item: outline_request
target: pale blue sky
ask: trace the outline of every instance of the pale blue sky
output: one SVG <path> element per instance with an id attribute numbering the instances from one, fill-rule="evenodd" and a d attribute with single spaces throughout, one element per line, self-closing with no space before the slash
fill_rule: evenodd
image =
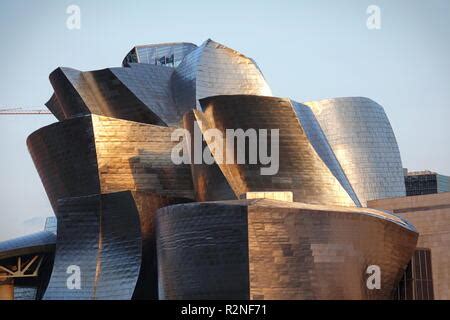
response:
<path id="1" fill-rule="evenodd" d="M 1 0 L 0 5 L 0 106 L 42 106 L 53 93 L 47 75 L 56 67 L 63 66 L 86 70 L 99 69 L 111 66 L 119 66 L 124 56 L 133 45 L 177 41 L 200 43 L 210 38 L 236 49 L 255 59 L 261 68 L 275 95 L 303 101 L 342 96 L 367 96 L 383 105 L 391 121 L 399 143 L 404 166 L 413 169 L 429 169 L 450 175 L 450 151 L 448 144 L 450 133 L 450 0 L 415 1 L 409 0 L 355 0 L 351 1 L 321 0 L 198 1 L 110 0 L 38 0 Z M 0 240 L 20 235 L 29 224 L 24 222 L 35 217 L 52 215 L 51 209 L 25 144 L 26 137 L 37 129 L 56 120 L 51 116 L 0 117 Z M 66 7 L 75 3 L 81 7 L 81 30 L 70 31 L 66 27 Z M 368 30 L 366 9 L 371 4 L 381 7 L 381 30 Z"/>

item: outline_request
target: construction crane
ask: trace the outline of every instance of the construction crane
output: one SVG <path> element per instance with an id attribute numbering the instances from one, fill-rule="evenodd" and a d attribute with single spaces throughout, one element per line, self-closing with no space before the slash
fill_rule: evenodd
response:
<path id="1" fill-rule="evenodd" d="M 46 115 L 53 114 L 47 109 L 43 109 L 37 108 L 33 109 L 23 108 L 0 108 L 0 115 Z"/>

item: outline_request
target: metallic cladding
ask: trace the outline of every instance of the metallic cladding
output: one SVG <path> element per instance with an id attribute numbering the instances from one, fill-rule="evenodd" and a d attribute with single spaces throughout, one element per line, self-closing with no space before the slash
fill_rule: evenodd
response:
<path id="1" fill-rule="evenodd" d="M 55 300 L 68 299 L 72 300 L 97 299 L 103 300 L 110 299 L 131 299 L 139 275 L 142 251 L 142 247 L 139 217 L 130 193 L 118 193 L 105 195 L 96 195 L 84 197 L 60 199 L 58 209 L 58 236 L 54 266 L 52 274 L 44 299 L 49 300 Z M 67 270 L 72 265 L 79 266 L 81 273 L 81 288 L 76 290 L 68 288 L 67 281 L 68 277 Z"/>
<path id="2" fill-rule="evenodd" d="M 158 263 L 161 299 L 275 299 L 389 299 L 415 248 L 418 235 L 410 225 L 397 217 L 377 210 L 359 208 L 319 206 L 260 199 L 175 205 L 160 209 L 157 214 L 157 229 Z M 379 265 L 383 273 L 381 290 L 368 290 L 366 284 L 366 268 L 370 265 Z"/>
<path id="3" fill-rule="evenodd" d="M 362 205 L 366 206 L 368 200 L 378 199 L 405 195 L 405 187 L 403 169 L 400 154 L 394 133 L 387 117 L 382 107 L 370 99 L 359 97 L 352 98 L 338 98 L 304 103 L 312 109 L 333 151 Z"/>
<path id="4" fill-rule="evenodd" d="M 173 76 L 172 83 L 173 92 L 175 100 L 179 109 L 184 113 L 195 107 L 200 108 L 199 100 L 206 97 L 218 95 L 235 94 L 250 94 L 268 96 L 272 95 L 271 90 L 254 61 L 240 53 L 223 45 L 208 39 L 199 47 L 187 55 L 182 62 L 176 69 Z"/>
<path id="5" fill-rule="evenodd" d="M 57 208 L 58 224 L 57 228 L 58 230 L 54 264 L 48 287 L 44 295 L 44 300 L 84 300 L 93 299 L 95 284 L 100 237 L 100 211 L 101 205 L 100 196 L 96 195 L 86 197 L 61 199 Z M 81 288 L 78 290 L 70 290 L 67 285 L 67 281 L 69 276 L 67 273 L 68 267 L 74 265 L 80 267 L 81 275 Z"/>
<path id="6" fill-rule="evenodd" d="M 176 125 L 182 116 L 176 106 L 172 96 L 171 86 L 170 82 L 174 69 L 165 67 L 145 64 L 141 64 L 131 63 L 128 68 L 110 68 L 111 72 L 140 100 L 167 125 Z"/>
<path id="7" fill-rule="evenodd" d="M 171 140 L 171 135 L 175 127 L 164 127 L 97 116 L 93 118 L 93 122 L 101 189 L 101 193 L 106 193 L 125 190 L 146 191 L 152 191 L 167 196 L 193 198 L 193 193 L 192 179 L 189 165 L 176 165 L 172 162 L 171 155 L 172 149 L 177 143 Z"/>
<path id="8" fill-rule="evenodd" d="M 157 241 L 159 285 L 159 298 L 163 300 L 209 299 L 213 300 L 224 299 L 232 299 L 245 300 L 249 299 L 248 248 L 248 234 L 246 210 L 244 206 L 231 206 L 224 203 L 195 203 L 164 207 L 157 212 Z"/>
<path id="9" fill-rule="evenodd" d="M 307 106 L 291 100 L 294 112 L 295 112 L 311 144 L 317 153 L 341 184 L 350 196 L 357 206 L 361 206 L 361 205 L 352 187 L 344 173 L 320 126 L 311 109 Z"/>
<path id="10" fill-rule="evenodd" d="M 226 299 L 389 299 L 417 243 L 417 233 L 412 225 L 390 213 L 355 206 L 365 206 L 368 199 L 404 195 L 403 173 L 397 144 L 389 122 L 381 106 L 366 98 L 340 98 L 302 104 L 288 99 L 274 97 L 261 71 L 253 60 L 232 49 L 208 39 L 200 47 L 187 43 L 171 43 L 134 47 L 124 60 L 124 67 L 85 72 L 67 68 L 57 68 L 49 77 L 55 92 L 46 105 L 61 122 L 36 130 L 27 140 L 28 148 L 58 219 L 55 261 L 45 299 Z M 173 164 L 171 154 L 178 141 L 172 141 L 171 134 L 180 126 L 193 133 L 197 120 L 202 122 L 201 130 L 214 128 L 223 133 L 228 129 L 280 129 L 279 172 L 273 176 L 260 175 L 261 164 Z M 383 273 L 381 290 L 369 291 L 365 285 L 366 269 L 371 264 L 379 265 Z M 67 268 L 70 264 L 81 267 L 81 290 L 69 290 L 67 286 Z M 295 203 L 260 199 L 235 200 L 242 197 L 292 192 Z M 22 248 L 35 248 L 33 240 L 24 244 L 0 246 L 0 255 Z M 47 284 L 46 279 L 38 290 L 39 299 Z M 208 140 L 201 143 L 203 148 L 213 148 Z M 194 199 L 200 202 L 186 204 Z"/>
<path id="11" fill-rule="evenodd" d="M 188 202 L 188 199 L 167 197 L 149 192 L 127 192 L 122 192 L 82 197 L 61 199 L 58 208 L 58 239 L 55 257 L 55 263 L 50 282 L 45 299 L 143 299 L 158 299 L 155 227 L 154 221 L 156 210 L 167 205 Z M 66 283 L 69 276 L 66 271 L 69 265 L 76 265 L 80 267 L 82 278 L 81 290 L 68 290 Z"/>
<path id="12" fill-rule="evenodd" d="M 28 148 L 54 210 L 58 199 L 129 190 L 158 192 L 162 195 L 193 198 L 193 190 L 191 174 L 188 165 L 174 165 L 171 160 L 171 150 L 176 143 L 171 141 L 171 134 L 175 128 L 157 126 L 94 115 L 67 120 L 44 127 L 31 134 L 27 141 Z"/>
<path id="13" fill-rule="evenodd" d="M 58 68 L 50 74 L 50 80 L 55 92 L 59 104 L 55 104 L 52 98 L 47 106 L 59 120 L 63 120 L 68 119 L 82 115 L 94 114 L 107 116 L 127 120 L 160 125 L 167 125 L 126 86 L 114 75 L 112 69 L 84 72 L 68 68 Z M 136 82 L 132 85 L 138 86 L 140 82 Z M 130 76 L 133 76 L 133 72 L 129 71 Z"/>
<path id="14" fill-rule="evenodd" d="M 52 253 L 54 250 L 56 241 L 56 237 L 54 233 L 47 231 L 41 231 L 36 233 L 1 242 L 0 243 L 0 259 L 6 259 L 12 257 L 40 253 Z"/>
<path id="15" fill-rule="evenodd" d="M 197 202 L 223 200 L 236 200 L 237 198 L 221 170 L 216 163 L 209 165 L 195 163 L 194 155 L 192 151 L 194 150 L 194 139 L 190 138 L 190 145 L 188 149 L 190 152 L 189 156 L 192 176 L 193 185 L 195 192 L 195 198 Z M 194 126 L 198 126 L 196 130 L 200 130 L 196 121 L 196 118 L 193 112 L 189 112 L 184 115 L 183 120 L 184 129 L 188 130 L 192 138 L 194 130 Z M 202 150 L 209 149 L 205 141 L 202 139 Z"/>
<path id="16" fill-rule="evenodd" d="M 225 140 L 223 146 L 227 146 L 226 129 L 241 129 L 245 131 L 249 129 L 279 129 L 279 170 L 276 175 L 260 175 L 261 164 L 251 164 L 247 158 L 244 164 L 237 164 L 219 163 L 220 168 L 238 199 L 247 192 L 278 191 L 293 191 L 294 200 L 308 203 L 352 206 L 356 204 L 330 170 L 324 163 L 316 152 L 297 118 L 290 100 L 281 98 L 244 95 L 234 95 L 232 96 L 218 96 L 201 99 L 202 108 L 206 111 L 193 111 L 197 121 L 201 122 L 205 129 L 215 128 L 221 131 Z"/>
<path id="17" fill-rule="evenodd" d="M 151 192 L 131 192 L 135 204 L 139 215 L 142 246 L 142 258 L 139 276 L 133 295 L 133 299 L 142 300 L 158 300 L 158 283 L 156 241 L 155 221 L 156 217 L 156 211 L 161 208 L 170 205 L 193 201 L 185 198 L 176 198 L 164 196 Z"/>
<path id="18" fill-rule="evenodd" d="M 63 122 L 59 122 L 42 128 L 36 131 L 29 136 L 27 140 L 28 149 L 42 182 L 55 213 L 58 199 L 68 197 L 74 197 L 93 194 L 98 194 L 100 191 L 99 174 L 97 165 L 94 135 L 92 121 L 92 117 L 87 116 L 67 120 Z"/>

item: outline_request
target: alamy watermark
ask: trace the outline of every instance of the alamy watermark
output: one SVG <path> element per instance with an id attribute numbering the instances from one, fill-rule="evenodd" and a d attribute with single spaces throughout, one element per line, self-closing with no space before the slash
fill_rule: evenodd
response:
<path id="1" fill-rule="evenodd" d="M 370 265 L 366 270 L 366 274 L 370 275 L 369 276 L 366 281 L 366 285 L 369 290 L 373 290 L 377 289 L 377 290 L 381 289 L 381 268 L 377 265 Z"/>
<path id="2" fill-rule="evenodd" d="M 69 290 L 80 290 L 81 288 L 81 269 L 79 266 L 75 265 L 71 265 L 67 267 L 66 273 L 69 274 L 69 275 L 66 281 L 66 285 Z"/>
<path id="3" fill-rule="evenodd" d="M 66 12 L 69 15 L 66 21 L 66 27 L 70 30 L 77 30 L 81 29 L 81 8 L 77 5 L 72 4 L 67 7 Z"/>
<path id="4" fill-rule="evenodd" d="M 261 175 L 276 175 L 279 170 L 279 129 L 248 129 L 244 131 L 243 129 L 226 129 L 225 135 L 220 130 L 213 128 L 201 130 L 203 124 L 199 121 L 194 123 L 194 133 L 193 138 L 188 130 L 180 128 L 173 131 L 170 139 L 174 142 L 180 142 L 172 149 L 171 158 L 173 163 L 178 165 L 183 164 L 204 164 L 211 165 L 215 163 L 219 164 L 240 164 L 261 165 L 260 172 Z M 207 147 L 203 148 L 203 138 L 207 143 Z M 193 144 L 193 150 L 190 149 Z"/>
<path id="5" fill-rule="evenodd" d="M 366 12 L 369 16 L 366 21 L 366 25 L 369 30 L 377 30 L 381 29 L 381 10 L 379 6 L 375 5 L 371 5 L 367 8 Z"/>

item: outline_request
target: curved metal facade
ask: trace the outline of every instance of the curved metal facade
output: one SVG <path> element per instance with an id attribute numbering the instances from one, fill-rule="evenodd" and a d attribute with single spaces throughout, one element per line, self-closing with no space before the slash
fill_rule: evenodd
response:
<path id="1" fill-rule="evenodd" d="M 153 111 L 151 105 L 147 105 L 143 102 L 123 83 L 115 76 L 112 69 L 84 72 L 68 68 L 58 68 L 50 74 L 50 81 L 54 89 L 58 104 L 55 104 L 53 97 L 46 105 L 59 120 L 64 120 L 83 115 L 95 114 L 127 120 L 159 125 L 166 125 L 164 121 Z M 140 83 L 133 76 L 135 75 L 134 71 L 128 71 L 128 83 L 138 88 Z M 162 79 L 165 72 L 160 72 Z"/>
<path id="2" fill-rule="evenodd" d="M 31 254 L 40 253 L 53 253 L 55 246 L 56 240 L 56 236 L 54 233 L 47 231 L 42 231 L 6 241 L 0 242 L 0 259 L 6 259 L 12 257 Z"/>
<path id="3" fill-rule="evenodd" d="M 237 197 L 221 170 L 217 164 L 205 165 L 204 163 L 198 164 L 195 163 L 194 154 L 190 152 L 189 156 L 195 194 L 195 198 L 197 202 L 223 200 L 236 200 Z M 195 129 L 200 131 L 194 112 L 190 112 L 184 115 L 183 122 L 184 127 L 190 134 L 192 138 Z M 194 139 L 190 138 L 190 143 L 189 150 L 194 150 Z M 202 139 L 202 150 L 209 149 L 205 141 Z"/>
<path id="4" fill-rule="evenodd" d="M 77 299 L 131 299 L 138 278 L 142 252 L 139 216 L 129 193 L 97 195 L 76 198 L 60 199 L 58 209 L 58 232 L 54 266 L 51 278 L 44 299 L 48 300 Z M 81 283 L 81 289 L 70 289 L 67 284 L 69 275 L 67 271 L 69 266 L 76 266 L 80 267 Z"/>
<path id="5" fill-rule="evenodd" d="M 171 134 L 175 128 L 157 126 L 99 116 L 91 115 L 67 120 L 39 129 L 30 136 L 27 141 L 28 148 L 42 181 L 53 208 L 56 209 L 56 203 L 58 199 L 129 190 L 158 192 L 162 195 L 193 198 L 193 188 L 190 170 L 188 165 L 175 166 L 171 160 L 171 151 L 176 142 L 171 142 Z"/>
<path id="6" fill-rule="evenodd" d="M 158 265 L 161 299 L 353 299 L 389 299 L 414 250 L 418 235 L 413 227 L 396 216 L 372 209 L 319 206 L 260 199 L 176 205 L 159 209 L 157 216 Z M 378 265 L 383 272 L 381 290 L 369 290 L 366 285 L 366 270 L 369 265 Z"/>
<path id="7" fill-rule="evenodd" d="M 357 206 L 361 206 L 359 200 L 354 191 L 333 151 L 330 146 L 320 126 L 311 109 L 307 106 L 291 100 L 292 106 L 311 144 L 324 163 L 326 164 L 336 178 L 344 188 Z"/>
<path id="8" fill-rule="evenodd" d="M 231 164 L 224 162 L 218 165 L 238 199 L 247 192 L 280 191 L 293 191 L 294 201 L 318 204 L 329 204 L 351 206 L 356 205 L 347 192 L 318 155 L 297 118 L 290 100 L 280 98 L 243 95 L 235 95 L 231 96 L 218 96 L 207 98 L 201 100 L 202 107 L 205 111 L 193 111 L 197 121 L 202 123 L 204 130 L 214 128 L 222 132 L 224 139 L 223 146 L 227 145 L 226 129 L 241 129 L 245 131 L 249 129 L 279 129 L 279 171 L 274 175 L 261 175 L 260 170 L 263 165 L 261 163 L 251 164 L 247 157 L 245 164 Z M 235 143 L 235 154 L 237 148 Z"/>
<path id="9" fill-rule="evenodd" d="M 175 69 L 166 67 L 146 64 L 130 64 L 128 68 L 110 68 L 111 72 L 142 102 L 167 125 L 176 125 L 179 120 L 182 116 L 176 106 L 172 96 L 170 80 Z"/>
<path id="10" fill-rule="evenodd" d="M 127 192 L 122 192 L 62 199 L 59 200 L 57 213 L 58 217 L 58 235 L 53 272 L 44 298 L 49 300 L 72 299 L 157 299 L 158 293 L 157 280 L 156 247 L 154 218 L 157 209 L 167 205 L 187 202 L 187 199 L 166 197 L 150 192 Z M 70 289 L 66 286 L 69 275 L 66 270 L 71 265 L 79 266 L 81 274 L 81 289 Z"/>
<path id="11" fill-rule="evenodd" d="M 361 203 L 365 206 L 368 200 L 400 196 L 406 195 L 402 162 L 396 139 L 389 121 L 382 107 L 368 98 L 356 97 L 354 98 L 343 98 L 329 99 L 304 103 L 312 109 L 324 132 L 331 147 Z"/>
<path id="12" fill-rule="evenodd" d="M 181 111 L 184 113 L 195 107 L 200 108 L 199 100 L 206 97 L 218 95 L 237 94 L 249 94 L 267 96 L 271 96 L 272 92 L 259 68 L 253 60 L 236 51 L 209 39 L 198 48 L 187 55 L 175 71 L 172 80 L 172 87 L 176 103 Z"/>
<path id="13" fill-rule="evenodd" d="M 44 299 L 249 299 L 388 299 L 416 245 L 417 234 L 412 226 L 395 216 L 381 211 L 363 208 L 370 199 L 404 194 L 403 174 L 399 152 L 390 124 L 381 106 L 366 98 L 340 98 L 302 104 L 288 99 L 274 97 L 261 71 L 253 60 L 232 49 L 208 39 L 200 47 L 187 43 L 171 43 L 134 47 L 123 61 L 123 67 L 86 72 L 60 67 L 49 76 L 55 92 L 46 105 L 60 121 L 30 134 L 26 143 L 58 219 L 58 228 L 54 267 Z M 183 152 L 195 149 L 195 132 L 200 121 L 201 152 L 211 150 L 215 161 L 220 156 L 206 130 L 213 129 L 222 134 L 224 147 L 228 143 L 227 129 L 267 131 L 268 157 L 278 146 L 278 171 L 273 175 L 263 175 L 261 170 L 273 165 L 250 161 L 250 152 L 245 153 L 245 163 L 231 163 L 197 164 L 190 153 L 191 164 L 174 165 L 171 154 L 183 143 Z M 0 245 L 0 258 L 56 245 L 41 243 L 41 233 L 37 240 L 32 237 Z M 365 285 L 367 265 L 378 265 L 383 272 L 381 290 L 369 291 Z M 81 269 L 81 289 L 69 289 L 67 268 L 73 264 Z M 43 295 L 50 271 L 43 269 L 42 284 L 19 283 L 25 295 L 29 287 L 37 288 L 37 300 Z M 183 126 L 194 139 L 173 142 L 172 133 Z M 273 197 L 283 201 L 236 199 Z M 3 283 L 5 295 L 11 296 L 10 283 Z M 225 148 L 224 158 L 239 147 L 234 143 L 234 150 Z"/>
<path id="14" fill-rule="evenodd" d="M 156 224 L 159 284 L 159 298 L 173 300 L 194 299 L 233 299 L 244 300 L 249 298 L 248 232 L 246 206 L 232 206 L 225 203 L 196 203 L 194 204 L 184 204 L 166 207 L 158 210 Z"/>
<path id="15" fill-rule="evenodd" d="M 84 72 L 69 68 L 57 68 L 49 77 L 55 92 L 46 105 L 59 120 L 63 120 L 82 115 L 93 114 L 158 125 L 177 125 L 185 112 L 199 106 L 198 99 L 219 94 L 248 94 L 271 95 L 271 91 L 255 61 L 235 51 L 211 40 L 207 40 L 201 47 L 186 43 L 142 46 L 134 48 L 126 58 L 126 67 Z"/>
<path id="16" fill-rule="evenodd" d="M 59 198 L 74 197 L 100 193 L 100 187 L 99 176 L 96 155 L 96 151 L 92 121 L 92 117 L 87 116 L 72 119 L 57 123 L 41 128 L 30 135 L 27 140 L 28 149 L 42 182 L 54 211 L 56 212 L 57 202 Z"/>

